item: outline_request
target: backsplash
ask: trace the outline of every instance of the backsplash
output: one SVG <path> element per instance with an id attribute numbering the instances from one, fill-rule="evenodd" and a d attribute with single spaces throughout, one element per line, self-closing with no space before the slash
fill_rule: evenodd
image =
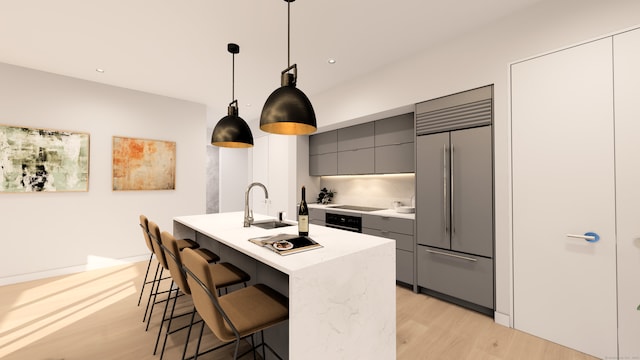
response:
<path id="1" fill-rule="evenodd" d="M 400 201 L 404 205 L 411 206 L 412 197 L 415 195 L 415 174 L 394 174 L 392 175 L 374 175 L 352 176 L 322 176 L 320 182 L 320 188 L 325 187 L 336 192 L 332 201 L 335 204 L 344 204 L 385 208 L 392 208 L 392 201 Z M 307 197 L 309 203 L 315 203 L 317 193 Z"/>

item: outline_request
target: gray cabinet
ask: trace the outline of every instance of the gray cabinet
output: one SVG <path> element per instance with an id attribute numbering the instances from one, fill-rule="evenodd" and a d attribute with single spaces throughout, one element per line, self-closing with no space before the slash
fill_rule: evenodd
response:
<path id="1" fill-rule="evenodd" d="M 409 113 L 401 115 L 323 133 L 311 135 L 309 139 L 309 172 L 311 176 L 334 175 L 386 174 L 393 173 L 414 173 L 415 156 L 414 135 L 414 113 Z"/>
<path id="2" fill-rule="evenodd" d="M 375 148 L 375 174 L 401 173 L 409 173 L 414 172 L 414 158 L 415 154 L 414 143 L 414 113 L 410 113 L 375 121 L 375 134 L 374 138 Z"/>
<path id="3" fill-rule="evenodd" d="M 374 122 L 339 129 L 337 134 L 338 142 L 338 150 L 337 159 L 338 167 L 337 171 L 339 175 L 371 174 L 374 172 Z"/>
<path id="4" fill-rule="evenodd" d="M 375 161 L 375 173 L 378 174 L 403 173 L 409 173 L 414 172 L 414 157 L 415 151 L 413 142 L 408 143 L 380 146 L 376 146 L 374 155 Z"/>
<path id="5" fill-rule="evenodd" d="M 309 154 L 312 155 L 324 154 L 337 152 L 337 131 L 335 130 L 321 133 L 310 136 L 309 141 Z"/>
<path id="6" fill-rule="evenodd" d="M 362 124 L 339 129 L 337 131 L 337 151 L 348 151 L 374 147 L 374 123 L 372 122 Z"/>
<path id="7" fill-rule="evenodd" d="M 362 232 L 367 234 L 396 240 L 396 280 L 410 285 L 414 285 L 414 220 L 400 218 L 363 214 L 362 217 Z"/>
<path id="8" fill-rule="evenodd" d="M 393 145 L 413 142 L 415 134 L 414 129 L 414 114 L 412 113 L 405 114 L 375 121 L 375 146 Z"/>
<path id="9" fill-rule="evenodd" d="M 325 220 L 325 216 L 326 212 L 324 209 L 310 208 L 309 209 L 309 223 L 316 225 L 326 226 Z"/>
<path id="10" fill-rule="evenodd" d="M 341 151 L 337 153 L 337 171 L 338 175 L 351 175 L 372 174 L 374 171 L 374 148 L 367 148 L 363 149 L 360 149 Z"/>
<path id="11" fill-rule="evenodd" d="M 312 155 L 309 156 L 309 174 L 313 176 L 334 175 L 338 175 L 338 167 L 337 152 L 324 154 Z"/>
<path id="12" fill-rule="evenodd" d="M 309 137 L 309 173 L 314 176 L 331 175 L 337 175 L 338 171 L 337 164 L 337 130 L 327 132 L 313 135 Z"/>
<path id="13" fill-rule="evenodd" d="M 479 305 L 486 312 L 494 306 L 493 254 L 494 250 L 493 212 L 493 162 L 492 139 L 492 87 L 490 86 L 420 104 L 416 117 L 416 240 L 418 245 L 417 264 L 417 283 L 419 287 L 441 294 L 447 299 L 472 307 Z"/>

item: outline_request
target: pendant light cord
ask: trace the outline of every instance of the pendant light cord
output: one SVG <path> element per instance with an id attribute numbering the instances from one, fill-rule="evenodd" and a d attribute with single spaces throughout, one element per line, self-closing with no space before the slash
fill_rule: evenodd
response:
<path id="1" fill-rule="evenodd" d="M 235 78 L 235 55 L 236 54 L 232 53 L 232 103 L 235 99 L 234 96 Z"/>
<path id="2" fill-rule="evenodd" d="M 287 37 L 287 50 L 288 56 L 287 54 L 288 67 L 290 67 L 291 66 L 290 61 L 290 7 L 291 1 L 287 1 L 288 7 L 288 15 L 287 13 L 288 18 Z"/>

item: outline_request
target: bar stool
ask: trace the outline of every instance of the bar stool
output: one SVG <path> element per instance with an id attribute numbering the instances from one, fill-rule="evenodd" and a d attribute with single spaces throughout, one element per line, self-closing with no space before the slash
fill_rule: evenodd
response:
<path id="1" fill-rule="evenodd" d="M 145 274 L 140 293 L 138 303 L 137 305 L 140 306 L 141 300 L 146 286 L 149 285 L 153 288 L 157 280 L 158 274 L 160 270 L 160 265 L 159 261 L 156 265 L 155 273 L 152 280 L 147 280 L 149 275 L 150 268 L 153 261 L 155 255 L 152 242 L 149 235 L 148 220 L 146 216 L 141 214 L 139 217 L 139 224 L 141 228 L 145 242 L 145 243 L 149 250 L 150 254 Z M 146 312 L 145 314 L 145 320 L 146 318 Z"/>
<path id="2" fill-rule="evenodd" d="M 191 249 L 183 249 L 182 258 L 195 307 L 204 321 L 201 330 L 202 335 L 205 323 L 216 336 L 220 340 L 225 343 L 207 351 L 212 351 L 235 342 L 234 360 L 238 358 L 238 352 L 240 340 L 256 333 L 278 324 L 288 319 L 288 298 L 269 287 L 263 284 L 259 284 L 240 289 L 219 297 L 216 288 L 217 279 L 216 273 L 212 272 L 204 259 Z M 252 347 L 251 351 L 255 351 L 258 346 L 262 345 L 263 357 L 265 359 L 265 346 L 275 355 L 279 357 L 264 341 L 264 336 L 262 336 L 262 344 Z M 194 359 L 198 357 L 199 342 Z"/>
<path id="3" fill-rule="evenodd" d="M 158 294 L 168 293 L 171 289 L 173 283 L 170 285 L 170 290 L 165 291 L 160 291 L 161 280 L 167 279 L 171 279 L 170 277 L 166 278 L 162 278 L 164 270 L 169 270 L 167 260 L 161 245 L 161 233 L 157 223 L 148 220 L 149 236 L 155 256 L 161 266 L 159 274 L 156 277 L 157 281 L 152 289 L 145 312 L 145 316 L 142 320 L 147 322 L 145 331 L 149 329 L 150 320 L 154 310 Z M 195 249 L 200 246 L 194 241 L 190 239 L 181 239 L 177 241 L 179 250 L 187 248 Z M 216 262 L 220 260 L 218 256 L 212 253 L 211 253 L 214 258 L 210 261 Z M 168 301 L 165 299 L 158 302 Z M 147 311 L 149 312 L 149 316 L 147 318 Z"/>
<path id="4" fill-rule="evenodd" d="M 186 315 L 191 315 L 191 319 L 183 353 L 183 360 L 185 356 L 187 348 L 196 310 L 195 306 L 192 311 L 188 313 L 178 315 L 174 315 L 176 305 L 179 291 L 189 296 L 191 293 L 183 268 L 179 243 L 171 233 L 164 231 L 161 234 L 161 245 L 167 260 L 168 267 L 173 281 L 177 286 L 175 290 L 175 296 L 168 295 L 173 301 L 169 317 L 165 319 L 168 306 L 168 302 L 166 303 L 162 322 L 159 329 L 154 352 L 155 356 L 162 329 L 163 323 L 168 322 L 160 357 L 162 359 L 165 351 L 168 335 L 187 328 L 186 326 L 171 330 L 172 319 Z M 250 276 L 245 272 L 231 264 L 227 263 L 212 263 L 214 259 L 219 259 L 219 257 L 207 249 L 199 248 L 193 251 L 208 265 L 211 272 L 215 274 L 217 281 L 217 288 L 220 289 L 239 284 L 243 284 L 246 288 L 246 283 L 250 280 Z"/>

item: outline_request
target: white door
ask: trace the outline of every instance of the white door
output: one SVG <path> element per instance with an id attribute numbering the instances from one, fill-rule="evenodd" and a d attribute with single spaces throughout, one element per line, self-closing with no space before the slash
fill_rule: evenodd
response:
<path id="1" fill-rule="evenodd" d="M 640 211 L 638 207 L 640 203 L 640 60 L 640 29 L 619 35 L 614 37 L 615 111 L 617 223 L 618 251 L 618 306 L 619 328 L 619 359 L 640 359 L 640 311 L 636 310 L 640 302 Z"/>
<path id="2" fill-rule="evenodd" d="M 612 40 L 607 38 L 512 65 L 511 69 L 513 217 L 514 326 L 518 329 L 601 358 L 617 356 L 616 269 L 613 91 Z M 596 243 L 569 236 L 581 236 L 589 232 L 597 233 L 600 238 Z"/>

